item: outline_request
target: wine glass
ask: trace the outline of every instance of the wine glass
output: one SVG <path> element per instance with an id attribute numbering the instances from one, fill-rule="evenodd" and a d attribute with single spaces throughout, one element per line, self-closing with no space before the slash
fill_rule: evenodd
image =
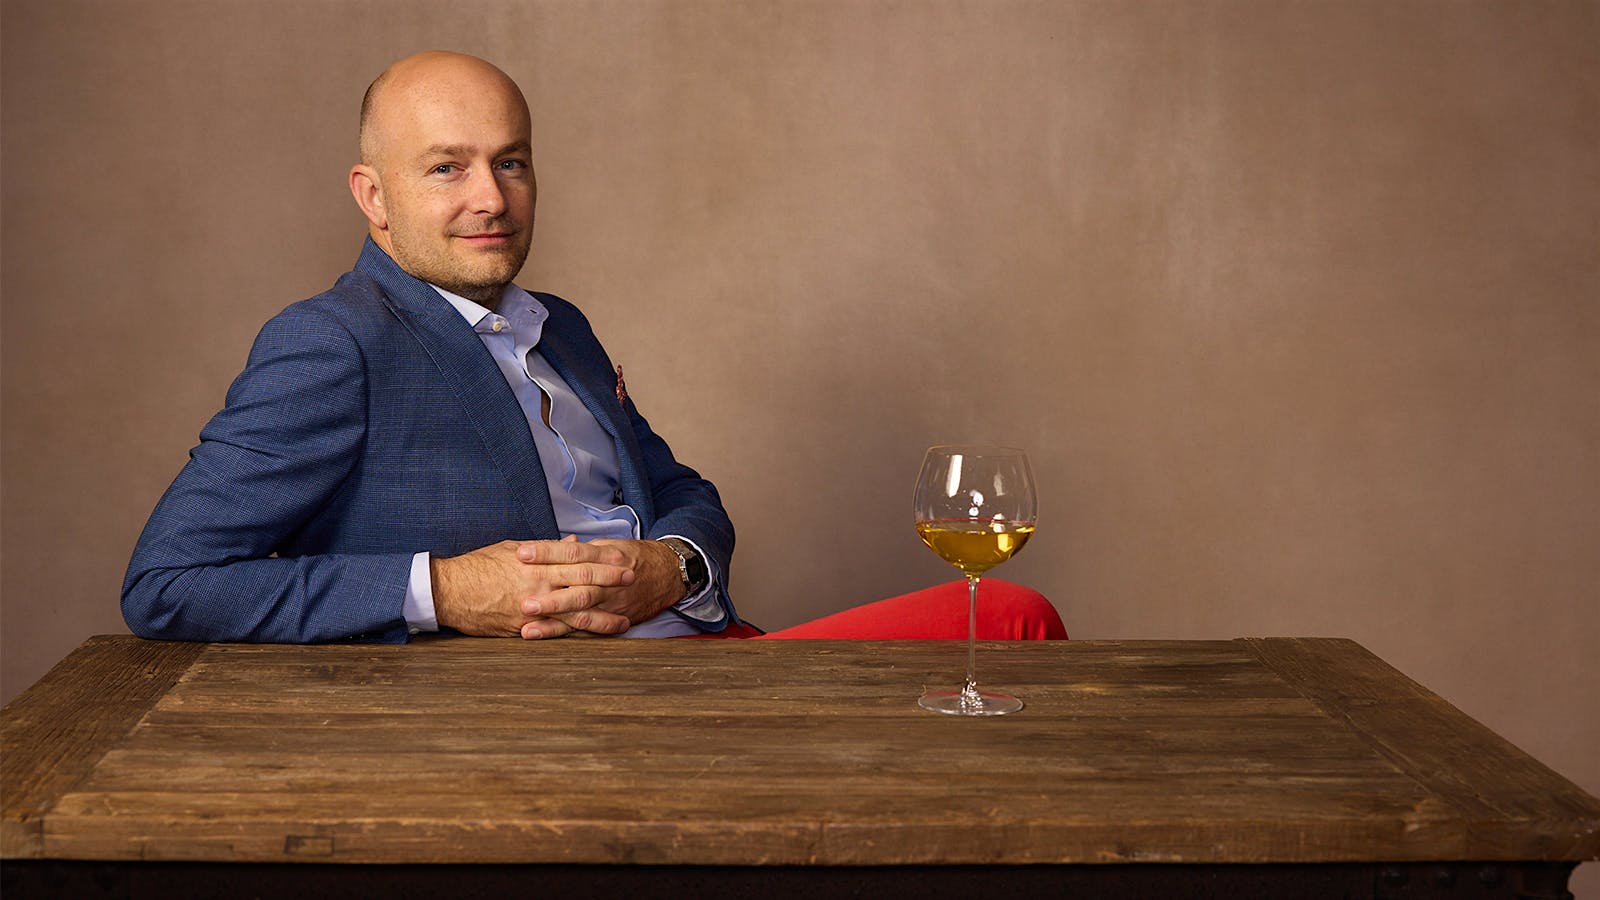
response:
<path id="1" fill-rule="evenodd" d="M 923 694 L 918 703 L 924 709 L 955 715 L 984 716 L 1000 715 L 1020 710 L 1024 704 L 1017 698 L 1001 693 L 979 693 L 974 674 L 978 585 L 983 574 L 1017 553 L 1033 534 L 1036 520 L 1036 501 L 1031 471 L 1025 453 L 1018 449 L 984 446 L 936 446 L 928 449 L 915 490 L 915 526 L 921 540 L 935 553 L 965 574 L 969 591 L 969 618 L 966 681 L 961 691 L 931 691 Z"/>

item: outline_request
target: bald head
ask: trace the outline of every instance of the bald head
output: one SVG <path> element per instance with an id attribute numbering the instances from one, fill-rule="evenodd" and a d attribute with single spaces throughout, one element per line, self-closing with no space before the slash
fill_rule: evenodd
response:
<path id="1" fill-rule="evenodd" d="M 360 109 L 359 146 L 361 163 L 375 166 L 383 145 L 385 129 L 398 110 L 403 110 L 423 96 L 431 96 L 436 101 L 456 91 L 488 90 L 505 94 L 520 108 L 524 118 L 529 118 L 526 101 L 516 83 L 495 65 L 476 57 L 448 51 L 425 51 L 396 61 L 372 82 L 364 95 Z"/>
<path id="2" fill-rule="evenodd" d="M 405 271 L 434 285 L 492 307 L 525 260 L 531 238 L 536 192 L 531 158 L 529 110 L 521 91 L 504 72 L 480 58 L 434 50 L 396 61 L 371 84 L 362 103 L 360 139 L 361 162 L 350 171 L 350 191 L 369 221 L 369 236 Z"/>

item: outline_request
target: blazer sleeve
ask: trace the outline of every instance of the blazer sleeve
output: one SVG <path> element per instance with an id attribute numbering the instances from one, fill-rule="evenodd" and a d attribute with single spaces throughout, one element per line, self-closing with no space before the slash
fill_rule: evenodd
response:
<path id="1" fill-rule="evenodd" d="M 708 631 L 721 631 L 727 624 L 740 622 L 727 588 L 735 538 L 733 525 L 713 484 L 693 469 L 677 461 L 665 441 L 651 429 L 630 398 L 626 404 L 651 486 L 655 517 L 643 536 L 652 539 L 670 535 L 679 535 L 692 541 L 705 555 L 716 586 L 717 600 L 725 615 L 721 621 L 711 623 L 688 619 L 695 626 Z"/>
<path id="2" fill-rule="evenodd" d="M 269 322 L 258 336 L 245 369 L 229 389 L 225 407 L 205 426 L 188 462 L 157 505 L 134 550 L 122 591 L 123 616 L 134 634 L 155 639 L 302 643 L 337 640 L 405 641 L 409 633 L 401 611 L 412 557 L 411 552 L 279 556 L 287 541 L 336 496 L 362 452 L 366 428 L 366 360 L 350 331 L 324 308 L 297 303 Z"/>

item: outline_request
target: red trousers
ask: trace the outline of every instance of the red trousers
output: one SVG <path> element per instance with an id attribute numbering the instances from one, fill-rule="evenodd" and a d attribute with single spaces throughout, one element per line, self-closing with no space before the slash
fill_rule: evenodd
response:
<path id="1" fill-rule="evenodd" d="M 968 594 L 966 581 L 955 581 L 852 608 L 798 625 L 768 633 L 749 625 L 729 625 L 723 632 L 690 636 L 708 638 L 908 640 L 966 639 L 968 632 Z M 1065 640 L 1069 636 L 1056 610 L 1041 593 L 1000 579 L 985 578 L 980 583 L 977 605 L 977 637 L 982 640 Z"/>

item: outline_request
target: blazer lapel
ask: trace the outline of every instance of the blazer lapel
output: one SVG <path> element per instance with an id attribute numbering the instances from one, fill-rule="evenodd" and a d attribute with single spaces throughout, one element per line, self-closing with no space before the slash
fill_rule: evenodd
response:
<path id="1" fill-rule="evenodd" d="M 355 268 L 377 281 L 391 309 L 419 343 L 459 401 L 462 412 L 474 426 L 488 454 L 501 469 L 526 518 L 531 538 L 555 538 L 559 533 L 541 462 L 524 414 L 505 378 L 474 330 L 453 307 L 428 285 L 403 272 L 369 237 Z"/>
<path id="2" fill-rule="evenodd" d="M 624 500 L 639 516 L 643 527 L 648 528 L 655 518 L 651 492 L 640 468 L 642 455 L 624 403 L 618 401 L 615 391 L 615 375 L 604 359 L 596 360 L 571 349 L 579 343 L 566 335 L 566 323 L 554 314 L 554 304 L 545 303 L 553 311 L 536 348 L 573 390 L 606 432 L 613 438 L 619 458 L 619 478 Z"/>

